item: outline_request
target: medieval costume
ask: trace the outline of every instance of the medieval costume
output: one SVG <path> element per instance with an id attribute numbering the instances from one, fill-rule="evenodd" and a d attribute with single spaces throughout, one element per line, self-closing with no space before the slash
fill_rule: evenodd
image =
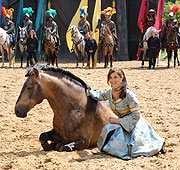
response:
<path id="1" fill-rule="evenodd" d="M 97 48 L 97 45 L 96 40 L 91 37 L 93 35 L 90 35 L 90 38 L 86 41 L 85 48 L 86 53 L 87 51 L 88 57 L 87 67 L 90 68 L 90 56 L 92 56 L 92 68 L 94 68 L 94 56 L 96 52 Z M 91 32 L 90 34 L 92 34 Z"/>
<path id="2" fill-rule="evenodd" d="M 81 19 L 78 24 L 78 29 L 80 32 L 85 38 L 86 39 L 88 39 L 89 38 L 90 26 L 89 22 L 86 20 L 86 18 L 88 15 L 88 14 L 85 10 L 85 8 L 81 8 L 80 11 L 81 11 L 80 15 L 80 19 Z"/>
<path id="3" fill-rule="evenodd" d="M 114 113 L 119 117 L 120 124 L 114 124 L 110 123 L 104 127 L 100 135 L 97 145 L 100 151 L 116 156 L 122 159 L 132 159 L 139 156 L 151 156 L 157 154 L 160 150 L 162 153 L 163 145 L 166 139 L 159 137 L 148 122 L 140 115 L 140 111 L 138 102 L 136 96 L 133 91 L 127 89 L 126 93 L 126 97 L 123 99 L 119 98 L 118 100 L 113 99 L 112 92 L 115 89 L 110 89 L 106 91 L 90 90 L 89 93 L 92 98 L 99 101 L 103 101 L 108 100 L 111 108 Z"/>
<path id="4" fill-rule="evenodd" d="M 143 24 L 143 28 L 144 32 L 145 33 L 148 28 L 152 26 L 154 26 L 155 22 L 155 11 L 152 9 L 151 8 L 148 12 L 148 14 Z"/>
<path id="5" fill-rule="evenodd" d="M 50 10 L 46 11 L 46 15 L 48 18 L 48 20 L 46 26 L 48 29 L 49 27 L 51 31 L 51 35 L 52 34 L 55 41 L 55 46 L 57 50 L 59 50 L 60 42 L 60 40 L 58 32 L 58 26 L 54 20 L 53 20 L 57 14 L 56 11 L 57 10 L 52 9 L 48 9 Z"/>
<path id="6" fill-rule="evenodd" d="M 5 17 L 5 20 L 3 24 L 3 28 L 6 32 L 8 35 L 9 33 L 11 44 L 14 48 L 15 45 L 14 36 L 15 29 L 14 24 L 10 19 L 10 17 L 8 13 Z"/>
<path id="7" fill-rule="evenodd" d="M 149 63 L 149 67 L 151 70 L 151 66 L 152 64 L 154 69 L 155 68 L 156 60 L 156 58 L 158 54 L 160 47 L 160 41 L 158 37 L 156 36 L 151 36 L 148 40 L 148 49 Z"/>
<path id="8" fill-rule="evenodd" d="M 27 27 L 26 28 L 29 35 L 30 30 L 34 29 L 33 28 L 33 23 L 30 19 L 30 18 L 34 12 L 31 7 L 27 8 L 23 8 L 24 19 L 23 24 L 23 28 Z"/>

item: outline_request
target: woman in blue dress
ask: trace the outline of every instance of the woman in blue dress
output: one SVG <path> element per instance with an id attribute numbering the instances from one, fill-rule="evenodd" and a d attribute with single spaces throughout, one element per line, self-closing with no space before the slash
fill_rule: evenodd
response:
<path id="1" fill-rule="evenodd" d="M 138 102 L 136 96 L 133 91 L 127 88 L 127 83 L 126 78 L 124 73 L 121 69 L 117 68 L 112 68 L 109 72 L 107 77 L 107 81 L 111 86 L 112 88 L 106 91 L 90 90 L 89 95 L 94 99 L 99 101 L 103 101 L 108 100 L 111 108 L 114 113 L 118 116 L 118 119 L 110 117 L 109 120 L 109 124 L 104 127 L 100 135 L 97 145 L 101 152 L 105 152 L 112 155 L 119 157 L 123 159 L 132 159 L 139 156 L 151 156 L 156 154 L 160 152 L 164 154 L 165 152 L 164 145 L 165 139 L 158 136 L 151 126 L 140 114 Z"/>

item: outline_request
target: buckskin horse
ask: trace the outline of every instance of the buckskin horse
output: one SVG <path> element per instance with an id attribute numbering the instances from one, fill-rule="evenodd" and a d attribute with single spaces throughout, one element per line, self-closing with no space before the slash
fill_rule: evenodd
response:
<path id="1" fill-rule="evenodd" d="M 178 66 L 180 65 L 178 57 L 178 52 L 177 54 L 178 48 L 178 28 L 179 27 L 175 26 L 167 33 L 166 42 L 165 40 L 166 45 L 165 43 L 167 53 L 168 55 L 168 69 L 170 66 L 170 61 L 172 57 L 172 53 L 174 50 L 174 69 L 176 66 L 176 60 L 177 58 Z"/>
<path id="2" fill-rule="evenodd" d="M 103 42 L 102 47 L 103 55 L 105 63 L 104 67 L 105 69 L 108 65 L 108 61 L 110 60 L 110 67 L 112 67 L 113 58 L 114 46 L 114 41 L 113 36 L 108 27 L 106 26 L 108 25 L 105 25 L 101 24 L 100 33 L 100 39 L 102 39 L 102 44 Z"/>
<path id="3" fill-rule="evenodd" d="M 48 58 L 47 57 L 48 63 L 49 66 L 51 64 L 54 65 L 56 61 L 56 65 L 58 68 L 58 60 L 57 62 L 58 53 L 57 49 L 55 47 L 55 41 L 52 35 L 51 34 L 51 28 L 49 28 L 45 27 L 45 35 L 44 46 L 45 52 Z"/>
<path id="4" fill-rule="evenodd" d="M 37 64 L 34 67 L 30 69 L 26 75 L 28 77 L 22 89 L 15 106 L 15 112 L 16 116 L 23 118 L 27 116 L 27 112 L 28 112 L 36 105 L 40 103 L 45 99 L 47 99 L 54 113 L 53 124 L 53 128 L 51 131 L 40 134 L 40 141 L 42 146 L 44 150 L 48 151 L 54 149 L 54 150 L 63 151 L 81 150 L 92 146 L 96 146 L 97 141 L 103 127 L 108 123 L 108 119 L 110 116 L 115 117 L 109 106 L 106 102 L 98 102 L 87 96 L 86 92 L 89 87 L 85 82 L 71 73 L 60 68 L 55 67 L 51 66 L 41 66 Z M 53 141 L 49 145 L 49 141 Z"/>

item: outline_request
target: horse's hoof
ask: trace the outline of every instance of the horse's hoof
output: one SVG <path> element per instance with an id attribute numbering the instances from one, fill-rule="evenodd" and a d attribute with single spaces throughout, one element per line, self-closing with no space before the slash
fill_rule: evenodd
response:
<path id="1" fill-rule="evenodd" d="M 41 145 L 44 151 L 49 151 L 53 150 L 53 147 L 49 144 L 47 142 L 43 144 L 41 144 Z"/>

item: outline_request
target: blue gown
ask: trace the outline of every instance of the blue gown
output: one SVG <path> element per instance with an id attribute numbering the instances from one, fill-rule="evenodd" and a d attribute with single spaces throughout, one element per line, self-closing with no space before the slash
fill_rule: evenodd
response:
<path id="1" fill-rule="evenodd" d="M 132 159 L 139 156 L 151 156 L 157 154 L 161 149 L 165 140 L 165 139 L 158 136 L 151 126 L 140 114 L 138 102 L 136 96 L 132 90 L 127 90 L 126 98 L 122 99 L 114 100 L 112 97 L 112 88 L 104 92 L 96 90 L 90 90 L 89 93 L 92 98 L 99 101 L 103 101 L 108 100 L 110 104 L 112 110 L 119 118 L 120 124 L 111 124 L 111 123 L 107 125 L 103 128 L 98 141 L 97 145 L 100 150 L 112 155 L 119 157 L 123 159 Z M 108 143 L 106 139 L 108 134 L 113 131 L 112 135 L 108 141 Z"/>

